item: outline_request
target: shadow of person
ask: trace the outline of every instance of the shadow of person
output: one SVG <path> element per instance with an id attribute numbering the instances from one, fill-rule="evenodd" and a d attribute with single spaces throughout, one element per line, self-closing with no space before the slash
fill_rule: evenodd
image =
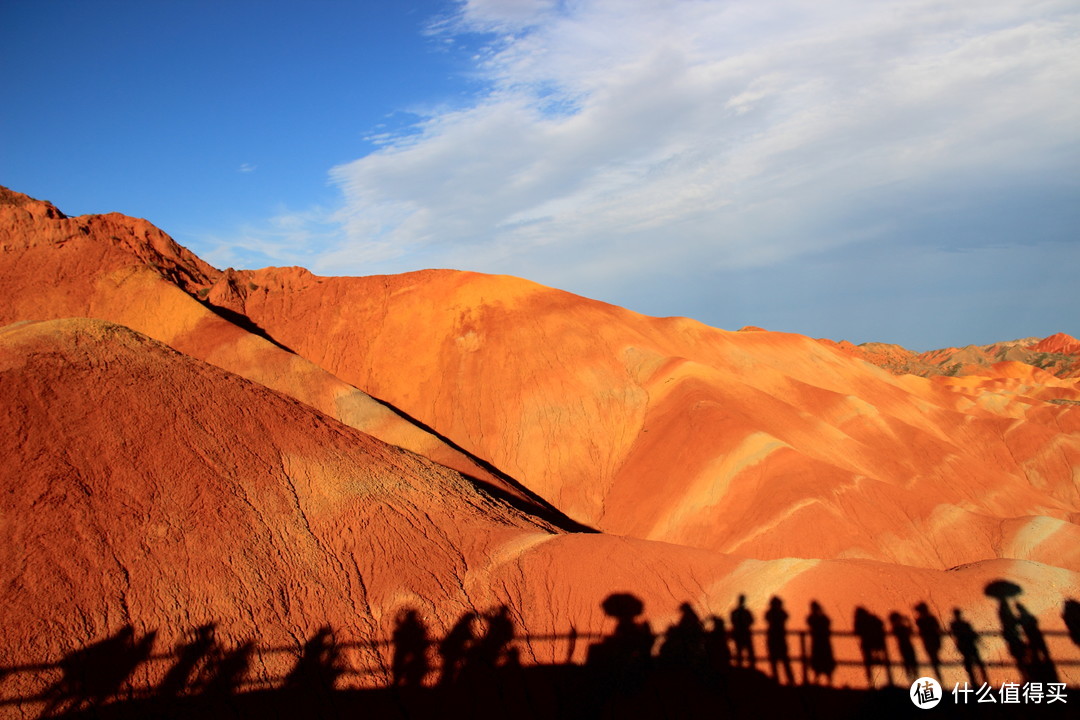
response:
<path id="1" fill-rule="evenodd" d="M 826 684 L 831 686 L 833 674 L 837 665 L 832 645 L 831 632 L 831 620 L 823 611 L 820 604 L 813 600 L 810 604 L 810 613 L 806 619 L 810 637 L 810 650 L 809 667 L 813 675 L 812 680 L 816 685 L 823 677 Z"/>
<path id="2" fill-rule="evenodd" d="M 943 632 L 939 621 L 930 611 L 925 602 L 920 602 L 914 608 L 916 612 L 915 624 L 924 648 L 934 672 L 934 677 L 941 678 L 940 653 Z"/>
<path id="3" fill-rule="evenodd" d="M 191 691 L 195 689 L 188 686 L 198 666 L 213 650 L 215 643 L 215 623 L 195 627 L 188 642 L 177 645 L 175 652 L 176 661 L 166 673 L 157 688 L 157 694 L 162 698 L 176 697 L 186 690 Z"/>
<path id="4" fill-rule="evenodd" d="M 988 597 L 996 598 L 999 602 L 998 613 L 1002 637 L 1022 678 L 1027 679 L 1029 674 L 1026 662 L 1027 654 L 1027 648 L 1021 636 L 1019 622 L 1007 599 L 1021 594 L 1021 588 L 1013 582 L 999 579 L 991 582 L 986 585 L 984 592 Z"/>
<path id="5" fill-rule="evenodd" d="M 1018 622 L 1024 633 L 1027 643 L 1028 654 L 1027 663 L 1031 680 L 1042 682 L 1058 682 L 1058 677 L 1056 668 L 1050 656 L 1044 635 L 1040 628 L 1037 618 L 1031 614 L 1023 604 L 1017 602 L 1016 606 Z"/>
<path id="6" fill-rule="evenodd" d="M 732 610 L 730 618 L 731 622 L 731 634 L 735 648 L 735 654 L 734 663 L 736 667 L 744 665 L 751 668 L 755 668 L 756 662 L 755 651 L 753 642 L 752 627 L 755 621 L 753 614 L 746 605 L 746 595 L 740 594 L 738 600 L 737 606 Z"/>
<path id="7" fill-rule="evenodd" d="M 283 680 L 279 697 L 282 707 L 289 707 L 289 715 L 320 718 L 337 717 L 334 692 L 337 680 L 343 672 L 340 649 L 336 643 L 332 629 L 328 626 L 321 626 L 304 645 L 296 663 Z"/>
<path id="8" fill-rule="evenodd" d="M 919 676 L 918 664 L 912 638 L 914 630 L 909 619 L 899 612 L 895 611 L 889 614 L 890 629 L 896 643 L 904 669 L 910 681 L 916 680 Z"/>
<path id="9" fill-rule="evenodd" d="M 478 615 L 474 612 L 467 612 L 462 616 L 439 644 L 438 650 L 442 660 L 439 685 L 448 685 L 454 683 L 458 678 L 462 664 L 477 639 L 474 628 Z"/>
<path id="10" fill-rule="evenodd" d="M 648 621 L 636 621 L 637 617 L 643 614 L 644 606 L 640 599 L 630 593 L 612 593 L 600 604 L 606 615 L 615 619 L 616 623 L 613 633 L 590 645 L 587 652 L 586 666 L 591 669 L 598 683 L 625 687 L 642 680 L 650 669 L 652 648 L 655 642 L 655 636 Z"/>
<path id="11" fill-rule="evenodd" d="M 466 657 L 466 663 L 474 670 L 481 669 L 490 670 L 500 665 L 515 635 L 514 625 L 509 615 L 509 608 L 505 605 L 500 605 L 495 611 L 485 615 L 486 628 L 484 634 L 474 642 Z"/>
<path id="12" fill-rule="evenodd" d="M 705 631 L 700 618 L 689 603 L 680 604 L 680 618 L 668 628 L 658 652 L 659 664 L 666 668 L 676 669 L 680 671 L 699 670 L 704 667 L 704 651 Z"/>
<path id="13" fill-rule="evenodd" d="M 96 707 L 119 694 L 125 683 L 138 666 L 150 656 L 156 636 L 156 631 L 149 632 L 136 642 L 134 629 L 129 623 L 113 635 L 67 655 L 60 661 L 59 666 L 63 674 L 60 680 L 45 692 L 49 699 L 42 717 L 48 716 L 62 707 L 68 712 L 80 709 L 85 706 Z"/>
<path id="14" fill-rule="evenodd" d="M 430 669 L 428 658 L 429 637 L 427 629 L 415 609 L 408 609 L 399 614 L 392 636 L 393 654 L 391 668 L 393 680 L 393 685 L 418 687 L 422 685 Z"/>
<path id="15" fill-rule="evenodd" d="M 732 656 L 728 640 L 728 633 L 725 620 L 721 617 L 713 615 L 709 617 L 711 628 L 706 632 L 705 641 L 705 650 L 709 668 L 716 672 L 725 672 L 730 668 Z"/>
<path id="16" fill-rule="evenodd" d="M 795 681 L 790 662 L 786 623 L 789 616 L 783 606 L 782 600 L 778 597 L 774 596 L 770 599 L 769 608 L 765 615 L 765 619 L 767 623 L 767 649 L 772 675 L 778 684 L 782 681 L 778 672 L 778 665 L 783 666 L 788 685 L 794 685 Z"/>
<path id="17" fill-rule="evenodd" d="M 474 717 L 479 714 L 496 712 L 500 715 L 504 714 L 522 692 L 520 685 L 521 674 L 516 666 L 520 664 L 519 651 L 511 645 L 515 637 L 515 629 L 507 605 L 500 605 L 495 610 L 482 614 L 484 629 L 465 651 L 464 661 L 458 671 L 456 692 L 467 699 L 468 703 L 463 713 Z"/>
<path id="18" fill-rule="evenodd" d="M 1065 599 L 1063 607 L 1062 618 L 1068 631 L 1069 636 L 1073 643 L 1080 646 L 1080 602 L 1072 598 Z"/>
<path id="19" fill-rule="evenodd" d="M 962 616 L 962 611 L 958 608 L 953 609 L 954 618 L 950 624 L 950 632 L 954 639 L 957 650 L 961 655 L 964 667 L 972 685 L 981 686 L 988 681 L 987 670 L 981 658 L 978 647 L 979 637 L 976 631 Z"/>
<path id="20" fill-rule="evenodd" d="M 225 698 L 236 693 L 244 681 L 256 648 L 256 643 L 250 639 L 238 647 L 227 653 L 220 653 L 213 661 L 207 669 L 207 678 L 203 686 L 203 694 L 214 702 L 219 702 Z"/>
<path id="21" fill-rule="evenodd" d="M 335 642 L 332 629 L 328 626 L 323 626 L 306 642 L 294 667 L 286 676 L 283 683 L 284 688 L 302 691 L 304 694 L 328 696 L 334 689 L 337 679 L 342 674 L 341 653 Z"/>
<path id="22" fill-rule="evenodd" d="M 884 622 L 877 616 L 862 607 L 856 607 L 854 621 L 854 632 L 859 638 L 867 682 L 869 687 L 875 687 L 873 676 L 873 665 L 880 665 L 884 667 L 888 686 L 894 685 L 893 681 L 886 643 L 886 634 Z"/>

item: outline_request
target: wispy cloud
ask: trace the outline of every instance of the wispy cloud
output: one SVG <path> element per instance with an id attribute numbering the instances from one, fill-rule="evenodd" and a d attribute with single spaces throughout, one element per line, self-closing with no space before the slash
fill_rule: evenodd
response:
<path id="1" fill-rule="evenodd" d="M 621 302 L 659 275 L 767 267 L 856 243 L 951 243 L 950 237 L 909 236 L 909 202 L 932 203 L 937 217 L 947 218 L 952 207 L 969 213 L 980 191 L 1014 182 L 1076 187 L 1080 117 L 1080 10 L 1074 1 L 989 0 L 975 4 L 938 0 L 725 2 L 705 0 L 466 0 L 452 19 L 439 22 L 432 32 L 484 40 L 473 61 L 487 89 L 468 107 L 430 111 L 405 133 L 380 135 L 378 150 L 331 172 L 345 199 L 335 218 L 344 232 L 314 263 L 319 268 L 366 273 L 444 266 L 512 273 Z"/>
<path id="2" fill-rule="evenodd" d="M 254 172 L 257 168 L 257 166 L 252 164 L 246 163 L 242 163 L 238 169 L 238 172 L 243 173 L 250 173 Z"/>
<path id="3" fill-rule="evenodd" d="M 694 254 L 707 249 L 719 263 L 757 264 L 861 237 L 874 228 L 835 233 L 862 195 L 949 174 L 976 177 L 985 172 L 1006 173 L 1053 160 L 1063 149 L 1075 147 L 1080 105 L 1069 91 L 1080 79 L 1080 25 L 1073 3 L 781 3 L 597 1 L 568 4 L 474 0 L 464 4 L 455 29 L 500 33 L 479 61 L 491 92 L 472 107 L 424 117 L 415 133 L 332 172 L 345 193 L 349 242 L 335 251 L 335 260 L 446 258 L 472 265 L 499 266 L 592 246 L 663 242 L 669 252 Z M 478 245 L 490 251 L 472 258 Z"/>
<path id="4" fill-rule="evenodd" d="M 215 267 L 253 268 L 270 265 L 283 266 L 312 266 L 314 260 L 327 246 L 342 242 L 345 233 L 337 218 L 338 212 L 321 207 L 312 207 L 302 212 L 282 208 L 264 223 L 244 225 L 226 236 L 212 233 L 198 233 L 199 245 L 207 249 L 200 254 Z"/>

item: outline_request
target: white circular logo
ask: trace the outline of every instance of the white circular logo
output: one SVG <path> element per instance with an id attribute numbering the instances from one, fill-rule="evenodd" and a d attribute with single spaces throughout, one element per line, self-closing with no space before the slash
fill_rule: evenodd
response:
<path id="1" fill-rule="evenodd" d="M 927 677 L 921 677 L 912 684 L 909 695 L 914 705 L 922 709 L 929 709 L 935 707 L 941 700 L 943 695 L 942 688 L 938 681 L 933 678 Z"/>

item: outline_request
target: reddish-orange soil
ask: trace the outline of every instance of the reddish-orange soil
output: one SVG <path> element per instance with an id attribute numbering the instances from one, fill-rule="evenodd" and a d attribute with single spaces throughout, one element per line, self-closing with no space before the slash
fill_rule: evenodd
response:
<path id="1" fill-rule="evenodd" d="M 348 685 L 381 684 L 390 674 L 388 640 L 403 609 L 416 609 L 433 637 L 441 637 L 464 613 L 508 605 L 523 664 L 584 658 L 590 634 L 613 631 L 600 603 L 613 591 L 638 595 L 655 632 L 674 624 L 685 601 L 703 618 L 728 614 L 742 592 L 761 621 L 771 595 L 783 597 L 793 630 L 804 628 L 809 601 L 819 600 L 838 631 L 849 630 L 858 605 L 882 616 L 925 600 L 943 621 L 956 606 L 981 630 L 996 627 L 998 607 L 982 590 L 999 577 L 1017 583 L 1060 659 L 1080 656 L 1063 632 L 1062 602 L 1080 595 L 1080 390 L 1074 376 L 1013 358 L 965 362 L 963 375 L 900 376 L 864 361 L 865 349 L 753 328 L 731 333 L 682 318 L 652 318 L 514 278 L 447 271 L 364 278 L 321 278 L 298 269 L 214 270 L 145 221 L 114 215 L 67 218 L 50 205 L 4 190 L 0 201 L 0 395 L 3 399 L 0 501 L 0 601 L 5 609 L 0 646 L 0 702 L 32 717 L 63 656 L 129 624 L 167 653 L 196 625 L 215 622 L 221 644 L 258 643 L 252 680 L 279 680 L 303 643 L 327 625 L 347 647 Z M 1060 335 L 1025 342 L 1024 351 L 1076 358 L 1076 340 Z M 1004 663 L 992 676 L 1009 679 L 1008 652 L 1000 638 L 987 637 L 983 656 Z M 836 653 L 851 661 L 859 655 L 855 638 L 837 636 Z M 145 663 L 139 683 L 154 685 L 166 666 Z M 840 668 L 837 682 L 860 682 L 858 664 Z M 1061 663 L 1057 672 L 1070 683 L 1080 680 L 1076 664 Z M 873 357 L 903 360 L 902 348 L 880 346 Z M 961 679 L 962 668 L 949 666 L 944 680 Z"/>
<path id="2" fill-rule="evenodd" d="M 212 291 L 216 298 L 226 298 L 234 276 L 210 267 L 147 222 L 115 214 L 68 218 L 51 205 L 0 187 L 0 291 L 8 301 L 0 307 L 0 323 L 70 317 L 91 317 L 119 323 L 158 339 L 176 349 L 284 393 L 365 432 L 473 476 L 492 487 L 532 504 L 532 499 L 444 441 L 306 359 L 270 341 L 245 319 L 218 314 L 202 300 Z"/>
<path id="3" fill-rule="evenodd" d="M 260 289 L 232 298 L 232 307 L 319 366 L 391 403 L 506 471 L 577 520 L 607 532 L 757 557 L 864 558 L 942 569 L 987 558 L 1018 557 L 1080 570 L 1080 529 L 1074 523 L 1079 499 L 1072 472 L 1080 462 L 1080 417 L 1072 407 L 1046 401 L 1080 399 L 1076 384 L 1030 368 L 1040 378 L 962 383 L 889 374 L 802 336 L 761 331 L 730 333 L 681 318 L 655 319 L 517 279 L 447 271 L 428 271 L 391 277 L 317 278 L 297 269 L 268 269 L 241 275 Z"/>

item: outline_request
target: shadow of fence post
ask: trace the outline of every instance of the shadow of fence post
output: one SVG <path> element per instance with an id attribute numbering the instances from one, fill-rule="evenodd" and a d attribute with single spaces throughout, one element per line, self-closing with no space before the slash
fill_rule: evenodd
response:
<path id="1" fill-rule="evenodd" d="M 809 657 L 807 649 L 807 631 L 803 630 L 797 631 L 800 651 L 799 657 L 801 666 L 801 683 L 804 685 L 808 684 L 809 676 Z"/>

